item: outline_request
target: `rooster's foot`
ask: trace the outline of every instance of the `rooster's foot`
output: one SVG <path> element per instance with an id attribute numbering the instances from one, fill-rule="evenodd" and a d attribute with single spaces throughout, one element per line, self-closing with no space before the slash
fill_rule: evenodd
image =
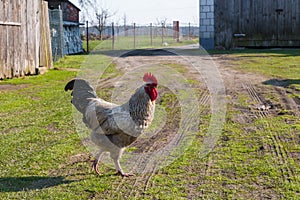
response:
<path id="1" fill-rule="evenodd" d="M 98 164 L 98 160 L 94 159 L 96 160 L 92 161 L 93 162 L 92 167 L 93 171 L 94 170 L 99 176 L 100 174 L 98 167 L 99 165 Z"/>
<path id="2" fill-rule="evenodd" d="M 122 177 L 126 177 L 135 176 L 132 174 L 126 173 L 119 171 L 115 174 L 117 175 L 121 175 Z"/>

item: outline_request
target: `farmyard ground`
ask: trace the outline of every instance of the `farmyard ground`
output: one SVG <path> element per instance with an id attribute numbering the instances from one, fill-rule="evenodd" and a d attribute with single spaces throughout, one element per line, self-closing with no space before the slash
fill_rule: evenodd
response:
<path id="1" fill-rule="evenodd" d="M 213 52 L 212 58 L 218 65 L 225 84 L 227 101 L 228 99 L 226 120 L 222 134 L 212 152 L 203 158 L 199 158 L 199 153 L 204 136 L 209 126 L 210 114 L 210 96 L 204 83 L 198 80 L 197 74 L 182 63 L 180 58 L 168 55 L 132 56 L 117 59 L 106 72 L 101 86 L 98 90 L 100 97 L 109 99 L 114 82 L 124 73 L 124 67 L 146 63 L 153 59 L 184 74 L 199 96 L 199 105 L 202 117 L 199 126 L 200 130 L 193 143 L 173 164 L 153 172 L 138 174 L 129 178 L 123 178 L 114 175 L 114 170 L 102 165 L 100 170 L 104 175 L 96 176 L 91 169 L 91 157 L 82 144 L 75 130 L 69 93 L 63 91 L 64 84 L 76 75 L 86 55 L 70 56 L 56 64 L 56 69 L 50 71 L 44 75 L 4 81 L 0 83 L 1 92 L 0 123 L 1 150 L 0 157 L 0 199 L 160 199 L 296 199 L 300 194 L 300 179 L 299 175 L 300 155 L 300 126 L 299 122 L 300 112 L 299 106 L 300 86 L 300 50 L 248 51 L 224 51 Z M 168 119 L 160 135 L 147 140 L 142 138 L 132 145 L 128 150 L 139 152 L 151 152 L 163 145 L 178 126 L 180 106 L 170 91 L 165 88 L 160 88 L 160 98 L 157 103 L 167 110 Z M 112 58 L 102 55 L 102 61 L 109 62 Z"/>

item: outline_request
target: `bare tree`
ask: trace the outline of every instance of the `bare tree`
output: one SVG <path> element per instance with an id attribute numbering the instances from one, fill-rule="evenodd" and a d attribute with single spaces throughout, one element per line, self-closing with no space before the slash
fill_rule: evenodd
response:
<path id="1" fill-rule="evenodd" d="M 127 19 L 127 17 L 125 13 L 124 14 L 122 18 L 123 20 L 124 27 L 126 27 Z"/>
<path id="2" fill-rule="evenodd" d="M 80 6 L 83 11 L 83 15 L 82 19 L 90 19 L 91 23 L 91 24 L 95 25 L 96 28 L 99 32 L 101 41 L 103 38 L 103 33 L 106 28 L 107 28 L 107 24 L 109 23 L 109 19 L 113 17 L 114 16 L 116 12 L 112 11 L 108 8 L 105 7 L 102 0 L 78 0 L 78 2 Z M 91 11 L 92 9 L 92 13 Z"/>
<path id="3" fill-rule="evenodd" d="M 160 26 L 165 27 L 167 23 L 167 18 L 161 18 L 163 19 L 156 18 L 157 23 L 155 23 L 159 26 L 162 25 Z"/>
<path id="4" fill-rule="evenodd" d="M 104 31 L 106 27 L 107 21 L 110 17 L 111 17 L 113 16 L 109 13 L 108 9 L 102 8 L 98 8 L 100 9 L 95 10 L 96 21 L 97 25 L 96 27 L 99 32 L 100 36 L 100 40 L 102 40 L 103 36 L 103 31 Z"/>
<path id="5" fill-rule="evenodd" d="M 127 36 L 127 17 L 125 13 L 124 13 L 123 17 L 122 20 L 123 18 L 123 22 L 124 28 L 125 36 Z"/>
<path id="6" fill-rule="evenodd" d="M 78 0 L 79 6 L 80 4 L 81 9 L 88 10 L 89 7 L 93 5 L 93 0 Z"/>
<path id="7" fill-rule="evenodd" d="M 158 18 L 156 19 L 157 21 L 157 25 L 160 26 L 161 24 L 161 33 L 162 43 L 163 45 L 167 45 L 168 44 L 164 42 L 164 38 L 165 30 L 167 23 L 167 18 L 160 19 Z"/>
<path id="8" fill-rule="evenodd" d="M 114 16 L 116 12 L 114 12 L 109 9 L 104 7 L 98 0 L 94 0 L 94 4 L 93 8 L 94 10 L 94 15 L 96 19 L 95 25 L 96 23 L 96 28 L 99 32 L 100 36 L 100 40 L 104 39 L 103 38 L 103 33 L 104 31 L 107 27 L 108 22 L 110 18 Z"/>

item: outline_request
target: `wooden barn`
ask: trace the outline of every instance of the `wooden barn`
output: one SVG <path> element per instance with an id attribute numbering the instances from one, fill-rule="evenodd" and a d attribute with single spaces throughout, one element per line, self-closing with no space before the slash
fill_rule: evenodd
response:
<path id="1" fill-rule="evenodd" d="M 300 0 L 200 0 L 200 45 L 207 49 L 219 48 L 250 47 L 257 48 L 280 47 L 300 47 Z"/>
<path id="2" fill-rule="evenodd" d="M 50 19 L 50 24 L 52 44 L 52 50 L 55 60 L 59 57 L 63 57 L 64 55 L 80 53 L 83 52 L 82 43 L 80 32 L 79 21 L 79 15 L 80 9 L 74 5 L 74 4 L 67 0 L 47 0 L 49 5 Z"/>
<path id="3" fill-rule="evenodd" d="M 31 74 L 37 74 L 52 67 L 52 59 L 48 9 L 48 3 L 42 0 L 29 0 L 25 1 L 21 0 L 0 0 L 0 46 L 1 44 L 0 53 L 0 79 L 18 77 Z"/>

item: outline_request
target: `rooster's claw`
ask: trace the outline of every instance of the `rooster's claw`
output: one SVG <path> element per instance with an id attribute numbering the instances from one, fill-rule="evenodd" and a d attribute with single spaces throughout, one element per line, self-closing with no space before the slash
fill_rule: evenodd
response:
<path id="1" fill-rule="evenodd" d="M 119 171 L 115 174 L 117 175 L 121 175 L 122 177 L 126 177 L 135 176 L 132 174 L 124 173 Z"/>
<path id="2" fill-rule="evenodd" d="M 98 160 L 93 160 L 95 161 L 91 161 L 93 162 L 92 167 L 93 171 L 94 170 L 99 176 L 100 174 L 98 167 L 99 165 L 98 164 Z"/>

